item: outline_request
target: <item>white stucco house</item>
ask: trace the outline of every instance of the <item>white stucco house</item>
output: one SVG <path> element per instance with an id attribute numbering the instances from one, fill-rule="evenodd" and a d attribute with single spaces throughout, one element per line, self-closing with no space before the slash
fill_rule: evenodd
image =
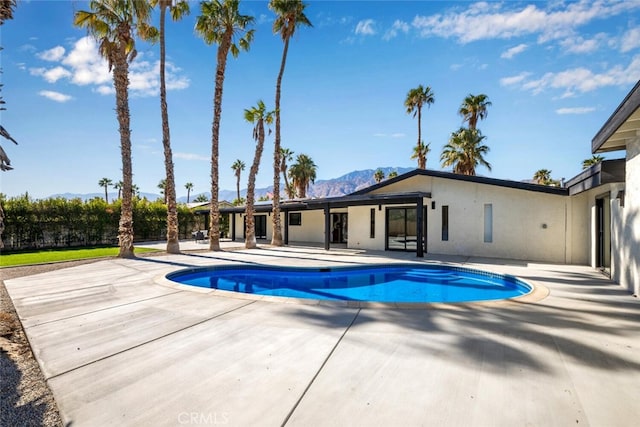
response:
<path id="1" fill-rule="evenodd" d="M 504 258 L 533 261 L 589 265 L 611 274 L 612 279 L 633 293 L 640 294 L 640 88 L 637 84 L 592 141 L 592 152 L 597 153 L 615 150 L 626 150 L 626 159 L 606 160 L 583 171 L 560 188 L 514 181 L 418 169 L 345 196 L 319 199 L 285 200 L 281 202 L 281 220 L 285 244 L 292 242 L 323 243 L 326 250 L 336 245 L 373 250 L 410 251 L 421 257 L 428 253 Z M 271 204 L 256 204 L 256 238 L 270 240 L 272 235 Z M 230 214 L 230 235 L 231 239 L 244 238 L 244 207 L 225 207 L 220 212 Z"/>
<path id="2" fill-rule="evenodd" d="M 640 80 L 605 123 L 592 140 L 592 153 L 599 153 L 620 150 L 626 150 L 625 165 L 625 178 L 623 183 L 615 188 L 604 201 L 610 210 L 610 216 L 611 278 L 623 287 L 636 295 L 640 295 Z"/>

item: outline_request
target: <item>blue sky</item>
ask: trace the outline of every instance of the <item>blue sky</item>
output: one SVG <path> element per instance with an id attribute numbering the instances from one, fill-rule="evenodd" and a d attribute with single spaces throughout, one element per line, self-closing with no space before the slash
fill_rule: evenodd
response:
<path id="1" fill-rule="evenodd" d="M 420 84 L 432 87 L 436 101 L 423 115 L 423 140 L 432 144 L 426 167 L 441 170 L 439 155 L 448 138 L 462 123 L 457 109 L 466 95 L 485 93 L 492 103 L 487 119 L 479 124 L 491 150 L 487 157 L 494 170 L 478 169 L 478 174 L 497 178 L 519 180 L 531 178 L 537 169 L 551 169 L 553 178 L 569 178 L 580 172 L 582 160 L 590 157 L 591 140 L 640 77 L 640 0 L 571 2 L 309 1 L 307 15 L 315 27 L 300 29 L 291 43 L 283 83 L 282 108 L 282 146 L 314 158 L 319 179 L 331 179 L 353 170 L 416 166 L 410 156 L 417 137 L 417 120 L 406 113 L 403 103 L 408 90 Z M 2 112 L 1 123 L 21 145 L 2 142 L 16 170 L 0 174 L 2 192 L 12 197 L 27 192 L 36 199 L 63 192 L 84 193 L 100 192 L 99 179 L 121 180 L 121 162 L 111 75 L 85 30 L 73 27 L 73 11 L 88 8 L 87 2 L 65 1 L 20 1 L 13 20 L 2 25 L 3 96 L 8 110 Z M 168 101 L 178 196 L 186 195 L 185 182 L 193 182 L 195 194 L 209 191 L 212 111 L 216 46 L 207 46 L 193 31 L 200 4 L 191 1 L 191 16 L 167 25 Z M 275 83 L 282 52 L 282 40 L 272 33 L 273 15 L 264 1 L 243 1 L 240 10 L 255 17 L 255 39 L 250 51 L 228 61 L 224 93 L 220 146 L 220 188 L 234 190 L 236 181 L 230 166 L 238 158 L 248 164 L 240 185 L 244 188 L 254 150 L 251 125 L 243 120 L 243 111 L 262 99 L 273 109 Z M 159 46 L 138 42 L 139 55 L 131 66 L 131 118 L 134 182 L 142 191 L 155 193 L 164 173 L 158 91 Z M 272 184 L 272 136 L 268 138 L 256 186 L 263 187 Z M 623 157 L 617 151 L 606 158 Z"/>

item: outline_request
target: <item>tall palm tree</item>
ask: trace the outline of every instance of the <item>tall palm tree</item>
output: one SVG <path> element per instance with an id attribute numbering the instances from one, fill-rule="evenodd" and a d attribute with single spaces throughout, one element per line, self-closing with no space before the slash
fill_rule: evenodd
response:
<path id="1" fill-rule="evenodd" d="M 237 200 L 239 204 L 241 199 L 240 194 L 240 186 L 241 172 L 246 169 L 245 168 L 245 163 L 239 159 L 238 159 L 232 164 L 231 168 L 234 170 L 234 174 L 236 177 Z"/>
<path id="2" fill-rule="evenodd" d="M 157 186 L 158 189 L 160 189 L 160 192 L 163 197 L 164 203 L 167 204 L 167 191 L 166 193 L 167 186 L 167 182 L 164 178 L 160 180 Z"/>
<path id="3" fill-rule="evenodd" d="M 296 162 L 289 168 L 289 174 L 293 181 L 294 186 L 296 187 L 297 197 L 306 198 L 306 193 L 310 183 L 314 183 L 316 178 L 316 173 L 317 167 L 311 158 L 305 154 L 299 154 L 296 158 Z"/>
<path id="4" fill-rule="evenodd" d="M 476 129 L 478 121 L 486 118 L 488 113 L 488 107 L 493 104 L 488 100 L 488 96 L 484 94 L 475 95 L 469 94 L 464 100 L 459 110 L 459 113 L 468 124 L 469 129 Z"/>
<path id="5" fill-rule="evenodd" d="M 413 118 L 417 116 L 418 126 L 418 131 L 417 144 L 413 154 L 418 154 L 418 168 L 425 169 L 426 165 L 426 153 L 424 153 L 424 144 L 421 137 L 421 117 L 422 107 L 426 105 L 428 107 L 435 102 L 435 100 L 433 92 L 429 86 L 424 87 L 420 84 L 418 87 L 410 90 L 407 94 L 404 104 L 407 114 L 413 114 Z M 417 158 L 412 156 L 412 159 Z"/>
<path id="6" fill-rule="evenodd" d="M 121 197 L 123 185 L 123 182 L 121 181 L 119 181 L 114 184 L 113 183 L 113 188 L 118 190 L 118 194 L 117 198 L 120 199 Z"/>
<path id="7" fill-rule="evenodd" d="M 427 157 L 428 153 L 431 151 L 430 147 L 430 143 L 425 144 L 421 142 L 416 146 L 414 147 L 413 152 L 411 159 L 418 159 L 418 169 L 426 169 L 426 165 Z"/>
<path id="8" fill-rule="evenodd" d="M 220 124 L 222 108 L 223 87 L 228 54 L 230 51 L 234 58 L 238 56 L 241 50 L 247 51 L 253 38 L 254 30 L 246 30 L 254 21 L 254 17 L 240 14 L 239 9 L 239 0 L 212 0 L 201 2 L 201 14 L 197 19 L 195 29 L 207 44 L 218 44 L 214 96 L 214 107 L 212 129 L 211 183 L 210 230 L 209 234 L 210 244 L 209 250 L 220 250 L 219 238 L 220 232 L 219 191 L 219 146 Z"/>
<path id="9" fill-rule="evenodd" d="M 280 147 L 280 171 L 283 175 L 285 186 L 285 190 L 288 198 L 290 199 L 294 197 L 293 195 L 292 188 L 289 183 L 287 174 L 288 164 L 293 158 L 294 153 L 291 149 Z"/>
<path id="10" fill-rule="evenodd" d="M 190 182 L 187 182 L 185 185 L 185 189 L 187 189 L 187 203 L 191 202 L 190 201 L 190 194 L 194 187 L 194 184 Z"/>
<path id="11" fill-rule="evenodd" d="M 380 183 L 383 179 L 384 181 L 385 176 L 384 172 L 379 168 L 375 171 L 374 176 L 374 181 L 375 179 L 376 183 Z"/>
<path id="12" fill-rule="evenodd" d="M 297 28 L 301 26 L 313 27 L 305 12 L 307 5 L 300 0 L 271 0 L 268 7 L 277 15 L 273 25 L 273 32 L 280 35 L 284 43 L 282 58 L 276 84 L 275 103 L 275 130 L 274 153 L 273 213 L 272 217 L 273 227 L 272 245 L 279 246 L 283 246 L 283 241 L 280 217 L 280 177 L 281 163 L 280 159 L 281 137 L 281 111 L 280 107 L 281 89 L 281 85 L 286 63 L 290 39 L 294 35 Z"/>
<path id="13" fill-rule="evenodd" d="M 165 202 L 167 205 L 167 242 L 166 251 L 169 253 L 180 253 L 178 230 L 179 226 L 178 221 L 174 168 L 170 140 L 170 132 L 166 94 L 165 64 L 166 60 L 165 28 L 166 12 L 168 9 L 173 20 L 176 21 L 189 13 L 189 6 L 187 1 L 181 0 L 151 0 L 152 7 L 159 6 L 160 12 L 160 99 L 163 141 L 165 164 L 166 183 L 165 188 Z"/>
<path id="14" fill-rule="evenodd" d="M 598 155 L 593 155 L 592 157 L 583 161 L 582 166 L 583 170 L 588 168 L 603 161 L 605 157 Z"/>
<path id="15" fill-rule="evenodd" d="M 536 184 L 544 185 L 548 185 L 552 182 L 551 175 L 551 171 L 547 169 L 541 169 L 537 171 L 536 171 L 533 177 L 533 179 L 538 183 Z"/>
<path id="16" fill-rule="evenodd" d="M 441 155 L 442 167 L 453 166 L 453 172 L 458 174 L 471 175 L 476 175 L 475 169 L 477 165 L 482 165 L 491 171 L 491 165 L 483 158 L 489 150 L 489 146 L 481 144 L 485 138 L 478 129 L 472 129 L 461 128 L 457 131 L 452 133 L 448 143 L 445 146 Z"/>
<path id="17" fill-rule="evenodd" d="M 114 85 L 116 94 L 116 111 L 119 127 L 123 180 L 123 194 L 118 236 L 119 240 L 119 257 L 130 258 L 135 256 L 133 243 L 132 178 L 130 114 L 128 99 L 129 73 L 129 64 L 136 56 L 135 35 L 148 40 L 157 39 L 157 30 L 149 24 L 151 9 L 149 2 L 132 0 L 93 0 L 89 2 L 90 11 L 77 11 L 74 16 L 74 25 L 85 28 L 99 43 L 99 52 L 106 59 L 113 74 Z"/>
<path id="18" fill-rule="evenodd" d="M 111 184 L 112 186 L 112 180 L 106 177 L 99 180 L 98 184 L 100 187 L 104 187 L 105 193 L 105 201 L 107 204 L 109 203 L 108 198 L 108 188 Z"/>
<path id="19" fill-rule="evenodd" d="M 248 180 L 246 203 L 246 217 L 245 246 L 248 250 L 257 246 L 255 234 L 254 206 L 255 198 L 255 179 L 258 173 L 260 161 L 264 147 L 265 131 L 265 124 L 271 125 L 273 122 L 274 111 L 267 112 L 264 102 L 260 100 L 257 105 L 249 109 L 245 109 L 244 114 L 245 120 L 254 124 L 253 133 L 253 138 L 257 143 L 253 163 L 250 169 Z"/>

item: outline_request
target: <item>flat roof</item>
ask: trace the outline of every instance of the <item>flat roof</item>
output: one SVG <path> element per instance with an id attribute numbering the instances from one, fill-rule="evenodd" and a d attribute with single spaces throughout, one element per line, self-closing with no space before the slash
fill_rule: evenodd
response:
<path id="1" fill-rule="evenodd" d="M 578 194 L 604 184 L 621 182 L 625 182 L 625 168 L 626 164 L 625 159 L 617 159 L 613 160 L 605 160 L 593 165 L 565 183 L 570 195 Z"/>
<path id="2" fill-rule="evenodd" d="M 592 140 L 592 153 L 620 150 L 626 149 L 626 141 L 630 138 L 637 137 L 640 127 L 640 80 L 634 87 L 594 137 Z"/>
<path id="3" fill-rule="evenodd" d="M 415 176 L 428 176 L 447 179 L 484 184 L 529 191 L 560 195 L 568 195 L 567 189 L 562 187 L 555 187 L 524 182 L 476 176 L 463 175 L 450 172 L 439 171 L 427 169 L 416 169 L 414 170 L 358 191 L 352 193 L 349 195 L 363 195 L 375 190 Z"/>

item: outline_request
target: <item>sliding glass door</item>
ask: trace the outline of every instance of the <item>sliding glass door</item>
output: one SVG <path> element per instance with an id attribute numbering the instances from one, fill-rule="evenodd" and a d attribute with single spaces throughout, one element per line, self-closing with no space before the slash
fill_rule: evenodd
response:
<path id="1" fill-rule="evenodd" d="M 388 250 L 413 251 L 417 250 L 417 228 L 416 207 L 402 207 L 400 208 L 387 208 L 387 222 L 386 227 L 387 231 L 386 240 L 386 246 Z M 426 214 L 425 219 L 426 222 Z"/>

